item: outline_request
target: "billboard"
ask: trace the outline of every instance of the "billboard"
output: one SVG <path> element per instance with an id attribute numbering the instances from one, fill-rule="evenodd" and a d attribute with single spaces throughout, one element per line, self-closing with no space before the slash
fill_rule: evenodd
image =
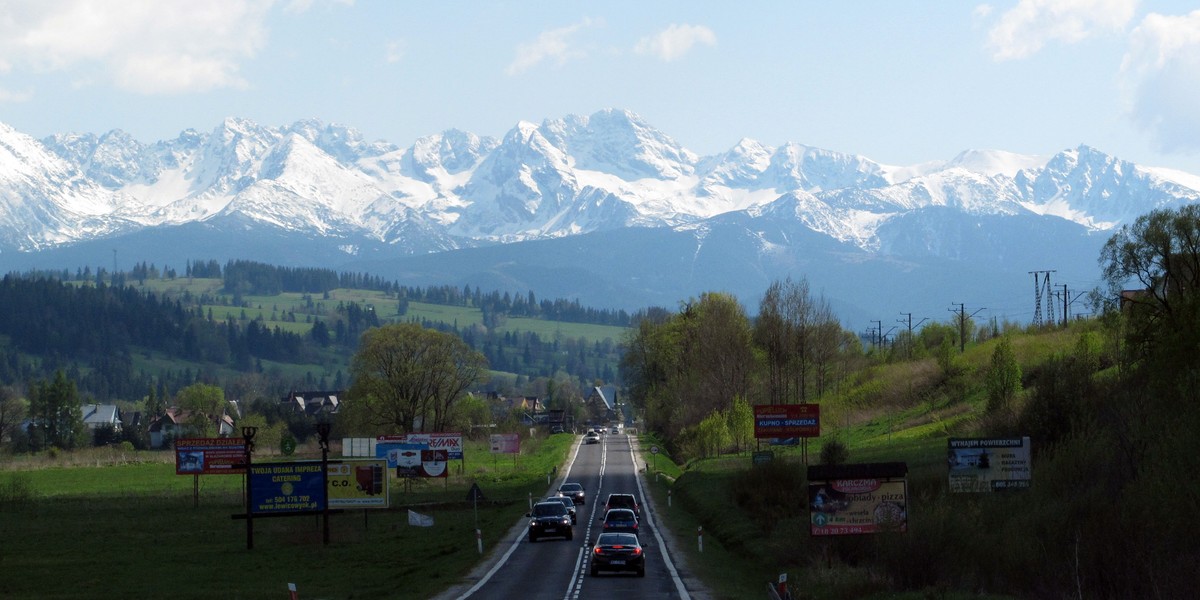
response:
<path id="1" fill-rule="evenodd" d="M 491 453 L 496 454 L 519 454 L 519 435 L 514 433 L 512 434 L 492 434 L 490 437 L 490 443 Z"/>
<path id="2" fill-rule="evenodd" d="M 815 536 L 871 534 L 883 532 L 905 532 L 907 528 L 907 466 L 903 463 L 874 463 L 850 465 L 825 465 L 809 467 L 809 489 L 810 533 Z"/>
<path id="3" fill-rule="evenodd" d="M 1031 453 L 1029 437 L 1016 438 L 949 438 L 948 444 L 949 491 L 956 493 L 989 492 L 1029 488 L 1031 483 Z"/>
<path id="4" fill-rule="evenodd" d="M 754 435 L 756 439 L 814 437 L 820 437 L 820 412 L 818 404 L 775 404 L 771 405 L 754 405 Z"/>
<path id="5" fill-rule="evenodd" d="M 386 460 L 376 459 L 374 460 L 352 460 L 328 464 L 327 469 L 328 484 L 327 489 L 329 508 L 388 508 L 389 496 L 387 468 Z"/>
<path id="6" fill-rule="evenodd" d="M 175 441 L 176 463 L 176 473 L 182 475 L 217 474 L 245 474 L 245 451 L 246 447 L 244 438 L 182 438 Z"/>
<path id="7" fill-rule="evenodd" d="M 326 491 L 321 461 L 306 461 L 302 462 L 252 464 L 249 479 L 250 493 L 250 501 L 249 512 L 254 513 L 280 513 L 303 512 L 322 510 L 326 501 Z"/>
<path id="8" fill-rule="evenodd" d="M 386 452 L 380 453 L 379 446 L 393 446 L 397 444 L 413 444 L 428 450 L 446 450 L 448 460 L 464 460 L 462 433 L 445 432 L 447 433 L 412 433 L 397 435 L 378 436 L 375 441 L 376 457 L 386 456 Z"/>

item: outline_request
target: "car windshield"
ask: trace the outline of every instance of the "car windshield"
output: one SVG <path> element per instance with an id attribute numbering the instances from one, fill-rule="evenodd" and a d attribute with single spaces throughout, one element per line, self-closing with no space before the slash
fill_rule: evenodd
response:
<path id="1" fill-rule="evenodd" d="M 535 505 L 533 511 L 534 516 L 560 516 L 566 513 L 565 507 L 562 503 L 556 502 L 539 503 Z"/>
<path id="2" fill-rule="evenodd" d="M 579 484 L 572 484 L 568 483 L 564 484 L 560 487 L 560 491 L 569 492 L 581 491 L 583 487 Z"/>
<path id="3" fill-rule="evenodd" d="M 635 535 L 626 533 L 603 533 L 599 537 L 596 545 L 605 546 L 615 546 L 619 545 L 630 546 L 638 546 L 638 540 Z"/>

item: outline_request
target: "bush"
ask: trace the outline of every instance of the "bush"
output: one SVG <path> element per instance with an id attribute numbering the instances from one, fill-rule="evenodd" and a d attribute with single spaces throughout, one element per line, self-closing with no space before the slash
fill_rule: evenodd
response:
<path id="1" fill-rule="evenodd" d="M 845 443 L 838 439 L 830 438 L 823 446 L 820 453 L 820 464 L 831 465 L 843 464 L 849 459 L 849 448 Z"/>

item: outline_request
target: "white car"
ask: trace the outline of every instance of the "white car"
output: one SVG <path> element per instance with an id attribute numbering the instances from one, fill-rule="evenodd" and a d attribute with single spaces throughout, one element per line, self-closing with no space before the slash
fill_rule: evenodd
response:
<path id="1" fill-rule="evenodd" d="M 600 442 L 600 435 L 593 431 L 585 435 L 584 442 L 587 444 L 592 444 Z"/>

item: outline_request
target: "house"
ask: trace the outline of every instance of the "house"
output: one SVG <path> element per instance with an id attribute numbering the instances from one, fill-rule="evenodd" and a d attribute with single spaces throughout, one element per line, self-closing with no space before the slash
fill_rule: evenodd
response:
<path id="1" fill-rule="evenodd" d="M 594 386 L 583 402 L 589 414 L 594 418 L 606 421 L 613 421 L 624 422 L 624 417 L 621 413 L 617 398 L 617 387 L 614 385 Z"/>
<path id="2" fill-rule="evenodd" d="M 163 448 L 168 446 L 171 441 L 183 437 L 197 437 L 201 435 L 191 423 L 194 413 L 175 407 L 166 409 L 165 413 L 153 419 L 149 428 L 150 436 L 150 447 L 155 448 Z M 226 412 L 221 415 L 208 417 L 216 427 L 217 437 L 229 437 L 236 431 L 233 419 Z"/>
<path id="3" fill-rule="evenodd" d="M 120 432 L 122 428 L 123 422 L 122 414 L 116 405 L 89 404 L 84 404 L 81 408 L 82 416 L 84 425 L 93 432 L 100 427 L 110 427 L 116 432 Z"/>
<path id="4" fill-rule="evenodd" d="M 280 401 L 284 404 L 291 405 L 295 412 L 302 413 L 312 416 L 335 414 L 339 411 L 341 403 L 340 398 L 344 396 L 344 391 L 306 391 L 298 392 L 294 391 Z"/>

